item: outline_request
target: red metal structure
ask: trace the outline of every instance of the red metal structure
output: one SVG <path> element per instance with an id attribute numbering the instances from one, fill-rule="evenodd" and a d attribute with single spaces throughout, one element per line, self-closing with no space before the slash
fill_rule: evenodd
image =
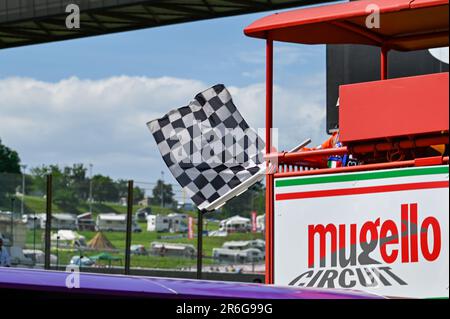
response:
<path id="1" fill-rule="evenodd" d="M 346 3 L 302 9 L 276 14 L 257 20 L 244 30 L 245 35 L 266 40 L 266 151 L 268 163 L 274 163 L 278 168 L 277 172 L 268 174 L 266 180 L 266 283 L 271 284 L 274 280 L 273 222 L 274 218 L 274 180 L 279 177 L 325 174 L 416 166 L 428 166 L 448 163 L 448 156 L 428 156 L 426 150 L 430 146 L 449 143 L 449 82 L 448 73 L 443 73 L 387 80 L 389 50 L 409 51 L 430 48 L 448 46 L 448 0 L 363 0 Z M 307 44 L 362 44 L 380 47 L 381 81 L 340 86 L 339 123 L 341 140 L 344 146 L 339 148 L 283 153 L 272 152 L 271 128 L 273 124 L 273 41 Z M 336 168 L 326 168 L 326 159 L 329 155 L 354 154 L 363 159 L 364 165 Z M 365 26 L 369 14 L 379 14 L 380 25 L 376 29 Z"/>

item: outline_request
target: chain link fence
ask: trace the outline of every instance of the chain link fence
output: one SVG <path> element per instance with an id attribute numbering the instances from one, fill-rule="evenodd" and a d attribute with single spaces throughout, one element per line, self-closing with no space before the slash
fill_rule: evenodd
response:
<path id="1" fill-rule="evenodd" d="M 178 186 L 161 183 L 118 181 L 113 183 L 99 178 L 83 178 L 77 183 L 75 178 L 67 179 L 67 174 L 52 174 L 50 180 L 47 175 L 0 174 L 0 237 L 3 241 L 3 248 L 9 252 L 11 267 L 26 267 L 64 270 L 68 265 L 77 265 L 84 271 L 115 273 L 159 274 L 174 277 L 195 277 L 198 263 L 198 212 Z M 262 216 L 236 216 L 226 219 L 219 219 L 220 212 L 208 212 L 203 217 L 202 271 L 209 278 L 214 274 L 224 275 L 239 274 L 263 274 L 265 248 Z M 255 281 L 262 281 L 261 277 L 256 277 Z M 130 224 L 127 216 L 131 216 Z"/>

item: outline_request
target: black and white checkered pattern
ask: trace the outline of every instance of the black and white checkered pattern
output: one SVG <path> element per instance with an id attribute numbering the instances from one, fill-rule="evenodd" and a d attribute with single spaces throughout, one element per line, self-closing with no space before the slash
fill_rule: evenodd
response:
<path id="1" fill-rule="evenodd" d="M 255 131 L 250 128 L 234 105 L 230 94 L 224 85 L 218 84 L 196 95 L 195 99 L 188 105 L 171 111 L 161 118 L 149 122 L 148 126 L 155 139 L 164 161 L 176 179 L 185 190 L 200 210 L 211 210 L 222 204 L 221 199 L 226 197 L 243 183 L 249 184 L 250 178 L 252 183 L 257 174 L 261 175 L 265 168 L 263 156 L 264 143 Z"/>

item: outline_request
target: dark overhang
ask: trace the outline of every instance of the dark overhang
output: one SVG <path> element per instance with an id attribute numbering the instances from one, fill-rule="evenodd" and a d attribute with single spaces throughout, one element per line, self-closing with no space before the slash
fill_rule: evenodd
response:
<path id="1" fill-rule="evenodd" d="M 42 43 L 85 37 L 166 25 L 229 16 L 321 3 L 331 0 L 145 0 L 7 0 L 0 0 L 0 49 Z M 80 11 L 80 28 L 67 29 L 66 24 L 66 19 L 69 13 L 65 13 L 68 4 L 78 4 Z"/>

